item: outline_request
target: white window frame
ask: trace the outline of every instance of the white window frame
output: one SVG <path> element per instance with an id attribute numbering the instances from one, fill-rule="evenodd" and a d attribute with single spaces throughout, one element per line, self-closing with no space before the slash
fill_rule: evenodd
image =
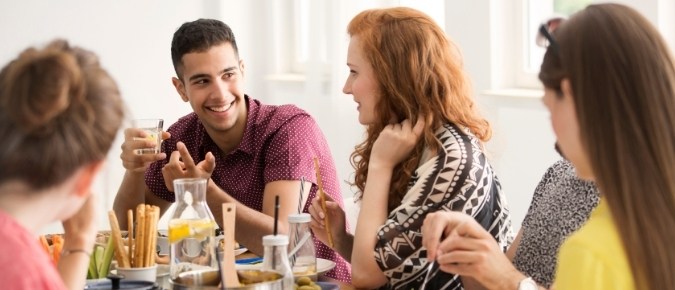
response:
<path id="1" fill-rule="evenodd" d="M 517 0 L 518 5 L 516 20 L 517 41 L 516 50 L 517 60 L 515 64 L 515 87 L 524 88 L 542 88 L 537 76 L 539 67 L 530 67 L 529 64 L 532 59 L 537 59 L 543 58 L 544 50 L 542 49 L 536 53 L 536 57 L 532 58 L 531 54 L 533 49 L 539 49 L 534 43 L 539 25 L 545 20 L 551 17 L 559 16 L 568 17 L 569 15 L 556 14 L 554 4 L 554 0 Z M 594 3 L 601 2 L 594 0 L 590 3 Z"/>
<path id="2" fill-rule="evenodd" d="M 330 71 L 329 61 L 327 53 L 329 40 L 326 38 L 330 36 L 328 23 L 329 19 L 327 10 L 329 6 L 326 1 L 306 0 L 292 0 L 292 12 L 291 26 L 289 29 L 291 33 L 289 72 L 294 73 L 303 74 L 312 70 L 308 66 L 319 66 L 319 73 L 326 74 Z"/>
<path id="3" fill-rule="evenodd" d="M 521 88 L 541 88 L 541 84 L 537 76 L 539 69 L 530 69 L 529 65 L 531 49 L 537 49 L 534 44 L 536 35 L 536 31 L 539 25 L 544 19 L 553 15 L 553 0 L 519 0 L 516 18 L 517 37 L 515 38 L 517 42 L 515 46 L 517 58 L 515 70 L 515 86 Z M 534 17 L 532 13 L 537 13 L 540 17 Z M 531 5 L 531 2 L 535 2 L 536 5 Z M 543 50 L 540 56 L 543 57 Z"/>

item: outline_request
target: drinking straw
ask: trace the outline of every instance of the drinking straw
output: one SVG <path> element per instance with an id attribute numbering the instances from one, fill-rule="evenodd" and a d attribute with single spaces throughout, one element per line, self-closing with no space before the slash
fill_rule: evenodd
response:
<path id="1" fill-rule="evenodd" d="M 298 205 L 298 212 L 299 214 L 302 213 L 303 207 L 302 200 L 303 202 L 304 184 L 305 180 L 304 176 L 302 176 L 300 182 L 301 180 L 300 189 L 300 193 Z"/>
<path id="2" fill-rule="evenodd" d="M 302 214 L 303 207 L 302 200 L 303 202 L 304 184 L 305 180 L 304 176 L 302 176 L 300 182 L 301 180 L 300 188 L 300 192 L 298 204 L 298 214 Z M 289 261 L 292 267 L 295 265 L 295 258 L 294 253 L 290 255 L 289 256 Z M 294 233 L 294 241 L 297 243 L 299 240 L 299 234 L 296 227 L 296 231 Z M 295 245 L 290 245 L 293 246 Z"/>
<path id="3" fill-rule="evenodd" d="M 279 202 L 279 197 L 277 194 L 275 197 L 274 223 L 274 228 L 273 233 L 275 237 L 277 235 L 278 221 L 278 213 L 280 205 Z M 272 268 L 276 268 L 276 245 L 272 246 Z"/>
<path id="4" fill-rule="evenodd" d="M 273 233 L 276 237 L 277 234 L 278 222 L 278 213 L 280 206 L 279 201 L 279 197 L 277 194 L 275 197 L 275 201 L 274 220 L 274 228 Z"/>

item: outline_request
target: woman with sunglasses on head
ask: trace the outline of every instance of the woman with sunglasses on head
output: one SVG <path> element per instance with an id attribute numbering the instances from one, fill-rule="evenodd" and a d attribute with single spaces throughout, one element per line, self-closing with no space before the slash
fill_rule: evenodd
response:
<path id="1" fill-rule="evenodd" d="M 649 21 L 633 9 L 617 4 L 590 5 L 563 23 L 549 39 L 550 45 L 545 55 L 539 76 L 545 87 L 544 103 L 551 113 L 551 121 L 563 153 L 574 164 L 578 176 L 596 182 L 601 194 L 601 201 L 586 225 L 568 239 L 561 248 L 554 286 L 555 290 L 568 289 L 671 289 L 675 283 L 675 249 L 671 244 L 675 238 L 675 124 L 675 65 L 670 51 L 662 37 Z M 488 246 L 487 239 L 466 217 L 456 216 L 435 219 L 425 224 L 425 245 L 436 250 L 431 256 L 441 263 L 443 270 L 461 274 L 469 271 L 473 263 L 480 263 L 475 254 L 476 245 Z M 499 281 L 486 285 L 491 289 L 515 289 L 524 275 L 513 271 Z M 439 244 L 439 236 L 444 232 L 449 236 Z"/>
<path id="2" fill-rule="evenodd" d="M 96 236 L 95 207 L 90 188 L 104 161 L 123 119 L 123 106 L 119 91 L 113 79 L 100 65 L 96 56 L 90 52 L 70 45 L 58 39 L 42 49 L 28 48 L 0 71 L 0 163 L 0 249 L 0 285 L 5 289 L 83 289 L 91 254 Z M 64 232 L 63 250 L 56 266 L 39 243 L 37 232 L 47 225 L 62 220 Z"/>
<path id="3" fill-rule="evenodd" d="M 354 236 L 344 230 L 345 213 L 334 203 L 328 202 L 327 213 L 335 247 L 341 255 L 352 262 L 352 283 L 358 288 L 419 289 L 426 284 L 427 289 L 458 289 L 466 282 L 456 275 L 441 272 L 427 260 L 420 229 L 425 216 L 434 211 L 465 211 L 491 231 L 489 235 L 505 249 L 512 239 L 510 217 L 499 182 L 484 152 L 483 143 L 490 138 L 490 125 L 476 111 L 468 80 L 462 68 L 459 52 L 442 30 L 430 17 L 414 9 L 399 8 L 365 10 L 352 19 L 348 27 L 350 38 L 347 61 L 350 72 L 342 91 L 352 96 L 359 106 L 359 122 L 366 127 L 366 138 L 352 154 L 352 163 L 356 169 L 354 184 L 359 189 L 362 205 Z M 326 244 L 330 243 L 325 230 L 324 214 L 318 200 L 314 199 L 310 212 L 313 217 L 312 228 L 316 236 Z"/>

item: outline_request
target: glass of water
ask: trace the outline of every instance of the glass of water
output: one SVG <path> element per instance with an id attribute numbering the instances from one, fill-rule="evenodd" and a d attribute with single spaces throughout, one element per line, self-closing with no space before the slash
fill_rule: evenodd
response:
<path id="1" fill-rule="evenodd" d="M 155 146 L 151 147 L 138 149 L 134 150 L 136 154 L 156 154 L 161 152 L 161 133 L 163 129 L 163 119 L 136 119 L 132 121 L 132 123 L 134 128 L 140 129 L 146 132 L 147 136 L 143 138 L 141 137 L 135 137 L 134 140 L 148 140 L 153 142 Z"/>

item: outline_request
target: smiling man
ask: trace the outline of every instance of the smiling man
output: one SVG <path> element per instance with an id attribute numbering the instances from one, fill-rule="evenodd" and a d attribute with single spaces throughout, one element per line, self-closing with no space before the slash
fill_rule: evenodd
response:
<path id="1" fill-rule="evenodd" d="M 130 128 L 126 130 L 121 157 L 127 172 L 113 204 L 121 225 L 126 225 L 126 211 L 141 203 L 158 205 L 163 214 L 175 199 L 172 183 L 176 178 L 199 177 L 208 178 L 207 202 L 218 223 L 222 225 L 222 202 L 236 203 L 236 239 L 256 254 L 263 255 L 262 237 L 273 233 L 275 196 L 280 196 L 279 225 L 280 232 L 286 232 L 287 216 L 297 212 L 302 176 L 306 181 L 303 203 L 305 213 L 309 209 L 306 200 L 311 200 L 317 192 L 313 158 L 319 158 L 324 191 L 343 206 L 335 165 L 325 138 L 315 121 L 308 113 L 293 105 L 274 106 L 265 104 L 244 94 L 244 64 L 239 55 L 234 35 L 227 25 L 218 20 L 200 19 L 182 25 L 174 34 L 171 51 L 176 76 L 171 80 L 183 102 L 189 103 L 193 112 L 181 118 L 169 128 L 162 146 L 162 153 L 137 155 L 133 150 L 149 146 L 146 141 L 133 140 L 144 136 L 141 130 Z M 315 239 L 318 257 L 335 261 L 337 266 L 327 273 L 328 277 L 347 282 L 350 280 L 350 267 L 342 258 L 327 246 Z"/>

